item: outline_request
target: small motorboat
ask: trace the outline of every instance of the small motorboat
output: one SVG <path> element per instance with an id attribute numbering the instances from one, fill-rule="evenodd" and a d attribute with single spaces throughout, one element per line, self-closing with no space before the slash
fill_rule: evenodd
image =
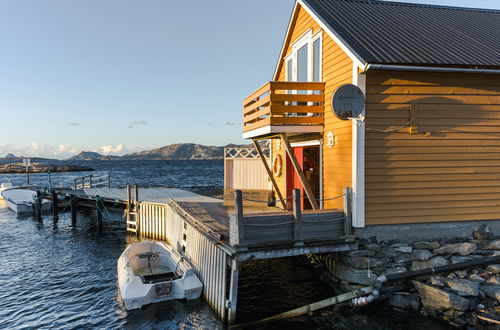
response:
<path id="1" fill-rule="evenodd" d="M 117 264 L 118 282 L 121 296 L 127 310 L 137 309 L 147 304 L 176 299 L 196 299 L 201 296 L 203 285 L 188 262 L 168 245 L 162 242 L 144 241 L 130 245 L 126 248 L 120 257 Z"/>
<path id="2" fill-rule="evenodd" d="M 36 209 L 37 197 L 37 192 L 31 187 L 23 187 L 21 188 L 12 188 L 3 190 L 0 194 L 6 201 L 10 209 L 15 212 L 20 213 L 34 213 Z M 51 201 L 47 199 L 41 199 L 41 212 L 49 211 L 51 207 Z"/>

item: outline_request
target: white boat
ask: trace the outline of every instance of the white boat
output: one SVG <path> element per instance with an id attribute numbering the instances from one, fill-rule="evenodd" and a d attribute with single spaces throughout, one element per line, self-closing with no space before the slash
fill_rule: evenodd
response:
<path id="1" fill-rule="evenodd" d="M 0 194 L 6 201 L 10 209 L 15 212 L 20 213 L 35 213 L 36 200 L 37 192 L 29 187 L 24 187 L 22 188 L 12 188 L 3 190 Z M 49 211 L 51 207 L 51 201 L 46 199 L 42 199 L 41 204 L 41 212 Z"/>
<path id="2" fill-rule="evenodd" d="M 188 262 L 169 246 L 165 243 L 161 242 L 144 241 L 130 245 L 126 248 L 120 257 L 117 264 L 118 282 L 121 296 L 127 310 L 137 309 L 147 304 L 176 299 L 196 299 L 201 296 L 203 285 Z"/>

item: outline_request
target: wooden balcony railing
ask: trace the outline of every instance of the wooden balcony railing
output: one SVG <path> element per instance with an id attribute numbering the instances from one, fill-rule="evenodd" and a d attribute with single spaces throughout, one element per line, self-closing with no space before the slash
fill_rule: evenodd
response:
<path id="1" fill-rule="evenodd" d="M 243 133 L 267 126 L 313 126 L 317 127 L 323 125 L 324 101 L 324 82 L 280 82 L 272 81 L 267 83 L 249 96 L 243 102 Z M 279 132 L 279 129 L 274 131 Z"/>

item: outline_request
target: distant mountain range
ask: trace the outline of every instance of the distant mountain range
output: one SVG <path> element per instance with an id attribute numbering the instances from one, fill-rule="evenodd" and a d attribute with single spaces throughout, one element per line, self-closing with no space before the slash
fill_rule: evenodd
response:
<path id="1" fill-rule="evenodd" d="M 116 156 L 104 155 L 94 152 L 84 151 L 68 159 L 69 160 L 177 160 L 214 159 L 224 159 L 224 148 L 231 147 L 246 147 L 249 145 L 241 145 L 229 144 L 225 146 L 206 146 L 198 144 L 188 143 L 181 143 L 179 144 L 172 144 L 154 149 L 123 155 L 125 156 Z"/>

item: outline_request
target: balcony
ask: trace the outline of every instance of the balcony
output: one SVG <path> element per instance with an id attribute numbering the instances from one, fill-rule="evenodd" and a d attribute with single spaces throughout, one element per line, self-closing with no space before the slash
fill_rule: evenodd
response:
<path id="1" fill-rule="evenodd" d="M 280 82 L 272 81 L 267 83 L 249 96 L 243 102 L 243 138 L 248 139 L 255 138 L 278 133 L 312 133 L 323 132 L 324 100 L 324 82 Z"/>

